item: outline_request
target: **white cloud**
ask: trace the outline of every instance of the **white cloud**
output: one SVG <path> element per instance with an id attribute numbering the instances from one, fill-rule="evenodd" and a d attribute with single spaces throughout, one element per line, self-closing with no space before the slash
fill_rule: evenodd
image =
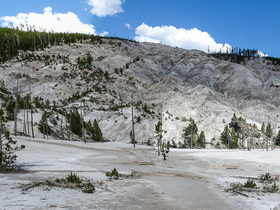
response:
<path id="1" fill-rule="evenodd" d="M 109 32 L 105 31 L 99 34 L 101 36 L 105 36 L 109 35 Z"/>
<path id="2" fill-rule="evenodd" d="M 52 31 L 57 32 L 76 33 L 95 34 L 95 30 L 94 26 L 90 24 L 86 24 L 81 22 L 77 15 L 71 12 L 63 13 L 53 13 L 51 7 L 46 7 L 43 14 L 33 13 L 25 14 L 27 13 L 20 13 L 15 16 L 6 16 L 0 18 L 1 25 L 4 27 L 16 28 L 17 27 L 24 30 L 27 30 L 27 26 L 38 31 L 45 31 L 49 32 Z"/>
<path id="3" fill-rule="evenodd" d="M 149 26 L 144 23 L 137 27 L 135 32 L 136 34 L 135 40 L 141 42 L 148 42 L 161 43 L 176 47 L 176 46 L 187 49 L 197 49 L 208 53 L 208 48 L 212 52 L 216 51 L 217 52 L 221 50 L 222 52 L 230 51 L 231 47 L 230 45 L 217 43 L 215 41 L 207 32 L 203 32 L 195 28 L 191 29 L 177 28 L 173 26 L 159 26 L 153 27 Z"/>
<path id="4" fill-rule="evenodd" d="M 125 26 L 129 29 L 131 29 L 131 25 L 127 23 L 125 23 Z"/>
<path id="5" fill-rule="evenodd" d="M 115 15 L 115 14 L 123 12 L 122 6 L 122 2 L 123 4 L 124 0 L 88 0 L 88 4 L 92 7 L 91 12 L 92 14 L 97 16 L 100 17 L 104 17 L 108 15 Z"/>
<path id="6" fill-rule="evenodd" d="M 257 51 L 255 55 L 255 56 L 264 57 L 268 57 L 268 54 L 262 52 L 258 50 Z"/>

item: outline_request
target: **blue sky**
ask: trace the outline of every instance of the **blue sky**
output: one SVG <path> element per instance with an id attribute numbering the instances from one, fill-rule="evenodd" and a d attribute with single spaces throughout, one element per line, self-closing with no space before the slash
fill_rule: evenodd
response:
<path id="1" fill-rule="evenodd" d="M 280 57 L 280 0 L 124 0 L 23 0 L 0 1 L 0 27 L 15 27 L 21 25 L 33 25 L 38 30 L 51 30 L 55 31 L 92 33 L 101 35 L 114 36 L 125 38 L 134 39 L 138 41 L 147 41 L 156 42 L 188 49 L 199 49 L 205 51 L 216 51 L 220 49 L 224 50 L 234 47 L 256 49 L 275 57 Z"/>

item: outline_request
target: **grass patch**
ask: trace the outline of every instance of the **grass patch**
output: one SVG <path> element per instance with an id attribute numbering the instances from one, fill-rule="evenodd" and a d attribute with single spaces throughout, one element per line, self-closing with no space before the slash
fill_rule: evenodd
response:
<path id="1" fill-rule="evenodd" d="M 47 190 L 51 190 L 49 189 L 53 187 L 65 188 L 74 189 L 78 189 L 85 193 L 89 193 L 91 194 L 95 192 L 95 185 L 88 179 L 79 177 L 77 174 L 71 172 L 64 178 L 56 178 L 54 177 L 50 179 L 48 179 L 43 182 L 38 183 L 26 186 L 24 186 L 24 191 L 40 185 L 42 186 L 46 186 L 48 187 Z"/>

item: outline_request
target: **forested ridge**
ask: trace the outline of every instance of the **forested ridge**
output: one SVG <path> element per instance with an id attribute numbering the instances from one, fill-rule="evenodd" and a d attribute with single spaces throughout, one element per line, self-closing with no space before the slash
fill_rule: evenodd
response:
<path id="1" fill-rule="evenodd" d="M 236 47 L 229 50 L 226 51 L 228 52 L 216 52 L 210 53 L 212 56 L 218 59 L 224 60 L 240 64 L 241 63 L 245 61 L 245 59 L 250 60 L 251 58 L 254 59 L 258 57 L 260 57 L 259 50 L 253 49 L 247 49 L 243 48 L 243 49 Z M 280 58 L 272 57 L 268 56 L 264 56 L 263 58 L 268 61 L 270 61 L 270 64 L 275 65 L 280 65 Z"/>
<path id="2" fill-rule="evenodd" d="M 54 45 L 66 44 L 73 43 L 85 40 L 91 40 L 91 42 L 101 42 L 101 37 L 99 36 L 86 34 L 74 33 L 54 33 L 40 32 L 32 30 L 28 31 L 23 31 L 16 29 L 4 28 L 0 28 L 0 63 L 2 63 L 13 58 L 14 56 L 18 55 L 19 50 L 28 51 L 26 50 L 32 51 L 41 50 L 47 47 Z"/>
<path id="3" fill-rule="evenodd" d="M 41 32 L 33 30 L 23 31 L 18 29 L 4 28 L 0 28 L 0 63 L 2 63 L 13 58 L 15 56 L 17 56 L 20 50 L 27 51 L 31 51 L 42 50 L 47 47 L 54 45 L 68 44 L 77 42 L 81 42 L 84 40 L 89 40 L 94 43 L 95 42 L 102 42 L 101 38 L 117 38 L 115 37 L 102 37 L 97 35 L 76 33 L 67 33 Z M 232 49 L 225 52 L 216 52 L 210 53 L 213 57 L 224 60 L 240 64 L 242 62 L 244 62 L 245 58 L 249 58 L 247 59 L 258 57 L 258 50 L 252 49 L 242 49 L 237 47 Z M 264 58 L 269 61 L 274 65 L 280 65 L 280 58 L 270 57 L 268 56 Z M 116 39 L 121 39 L 120 37 Z"/>

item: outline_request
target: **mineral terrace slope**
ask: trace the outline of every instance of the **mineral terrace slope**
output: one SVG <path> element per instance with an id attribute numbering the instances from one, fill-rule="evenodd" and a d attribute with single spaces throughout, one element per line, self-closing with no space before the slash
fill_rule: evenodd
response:
<path id="1" fill-rule="evenodd" d="M 279 121 L 279 100 L 278 96 L 279 92 L 280 76 L 279 67 L 272 66 L 262 58 L 257 58 L 246 62 L 242 65 L 216 59 L 203 52 L 195 50 L 186 50 L 153 43 L 138 43 L 125 40 L 111 39 L 105 39 L 100 43 L 93 44 L 88 42 L 66 45 L 54 46 L 41 51 L 31 52 L 38 56 L 49 55 L 53 60 L 47 64 L 42 61 L 34 59 L 30 61 L 19 61 L 15 60 L 7 62 L 0 67 L 1 78 L 11 90 L 20 77 L 21 90 L 22 94 L 26 94 L 28 90 L 28 83 L 31 82 L 32 96 L 40 96 L 51 101 L 69 97 L 78 90 L 82 91 L 88 88 L 94 90 L 87 96 L 98 99 L 98 103 L 86 101 L 88 108 L 84 115 L 85 119 L 97 119 L 105 137 L 110 140 L 124 141 L 129 142 L 131 112 L 129 107 L 121 109 L 120 113 L 112 111 L 103 111 L 97 108 L 107 107 L 113 99 L 115 104 L 130 103 L 133 95 L 134 101 L 140 101 L 156 113 L 155 115 L 146 114 L 138 110 L 135 115 L 141 116 L 141 122 L 136 125 L 136 138 L 141 142 L 154 139 L 154 125 L 158 119 L 158 114 L 162 103 L 163 111 L 164 128 L 167 132 L 164 138 L 169 140 L 182 141 L 181 135 L 183 127 L 187 127 L 187 123 L 182 121 L 183 117 L 194 118 L 198 125 L 200 131 L 204 130 L 208 143 L 214 136 L 218 137 L 225 126 L 224 122 L 229 123 L 233 113 L 244 117 L 251 123 L 256 123 L 259 129 L 262 122 L 270 121 L 275 132 L 278 127 Z M 86 55 L 89 52 L 93 59 L 90 70 L 80 70 L 77 65 L 77 58 Z M 108 76 L 97 76 L 90 73 L 98 71 L 107 72 Z M 99 93 L 95 87 L 106 87 L 106 91 Z M 68 62 L 59 59 L 57 55 L 68 58 Z M 123 68 L 123 74 L 115 72 Z"/>

